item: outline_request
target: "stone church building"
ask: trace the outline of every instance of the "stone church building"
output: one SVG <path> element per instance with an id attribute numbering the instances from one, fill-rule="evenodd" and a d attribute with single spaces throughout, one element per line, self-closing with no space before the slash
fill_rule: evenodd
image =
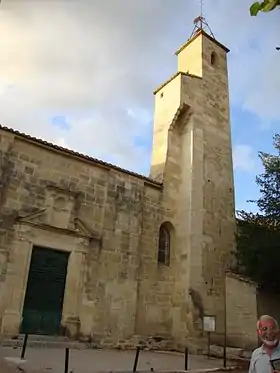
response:
<path id="1" fill-rule="evenodd" d="M 10 336 L 21 333 L 55 335 L 65 334 L 74 339 L 90 340 L 101 346 L 134 343 L 138 337 L 145 341 L 152 337 L 168 346 L 181 345 L 201 335 L 203 315 L 216 316 L 217 335 L 224 333 L 225 289 L 225 272 L 235 245 L 235 212 L 227 62 L 228 49 L 201 28 L 176 52 L 178 63 L 177 72 L 155 90 L 154 133 L 150 177 L 142 176 L 96 159 L 68 150 L 5 127 L 0 127 L 0 286 L 2 332 Z"/>

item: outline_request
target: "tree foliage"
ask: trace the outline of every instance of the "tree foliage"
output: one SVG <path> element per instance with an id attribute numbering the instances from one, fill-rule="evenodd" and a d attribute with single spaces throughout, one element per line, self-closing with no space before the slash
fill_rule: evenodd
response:
<path id="1" fill-rule="evenodd" d="M 263 289 L 280 292 L 280 224 L 275 221 L 271 221 L 263 216 L 259 215 L 255 215 L 242 211 L 238 213 L 239 220 L 238 221 L 237 248 L 236 257 L 237 272 L 249 278 L 254 281 Z"/>
<path id="2" fill-rule="evenodd" d="M 264 168 L 264 172 L 256 178 L 256 182 L 260 189 L 261 197 L 256 201 L 250 201 L 257 203 L 260 213 L 256 214 L 248 213 L 244 211 L 237 212 L 238 218 L 237 249 L 236 256 L 236 270 L 240 273 L 250 278 L 259 284 L 260 287 L 275 291 L 280 291 L 280 135 L 274 136 L 274 145 L 277 152 L 275 155 L 260 152 L 259 156 L 262 162 Z"/>
<path id="3" fill-rule="evenodd" d="M 274 146 L 277 152 L 275 155 L 259 152 L 259 156 L 262 162 L 264 169 L 264 173 L 257 177 L 256 181 L 260 188 L 261 196 L 256 202 L 258 206 L 260 211 L 270 220 L 276 220 L 280 223 L 280 135 L 278 134 L 274 136 Z"/>
<path id="4" fill-rule="evenodd" d="M 250 8 L 250 12 L 251 16 L 257 16 L 257 15 L 260 11 L 265 12 L 269 12 L 276 9 L 276 8 L 280 6 L 280 0 L 265 0 L 261 2 L 256 2 L 252 4 Z"/>

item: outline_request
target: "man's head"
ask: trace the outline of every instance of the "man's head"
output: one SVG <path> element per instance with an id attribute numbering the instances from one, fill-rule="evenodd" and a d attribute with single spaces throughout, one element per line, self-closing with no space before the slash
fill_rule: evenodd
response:
<path id="1" fill-rule="evenodd" d="M 277 321 L 272 317 L 268 315 L 265 315 L 261 316 L 257 324 L 257 329 L 259 337 L 264 345 L 267 347 L 275 347 L 277 344 L 279 340 L 280 335 L 279 334 L 279 327 Z"/>

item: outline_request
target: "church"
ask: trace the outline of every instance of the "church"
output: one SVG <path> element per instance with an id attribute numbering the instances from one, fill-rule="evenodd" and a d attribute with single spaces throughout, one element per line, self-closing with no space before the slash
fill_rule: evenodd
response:
<path id="1" fill-rule="evenodd" d="M 88 341 L 99 346 L 129 346 L 138 343 L 158 343 L 163 348 L 176 348 L 202 336 L 203 316 L 207 315 L 216 318 L 216 336 L 223 336 L 225 325 L 225 276 L 235 245 L 236 230 L 227 61 L 228 49 L 201 26 L 203 19 L 198 19 L 193 33 L 187 42 L 176 51 L 178 71 L 154 91 L 155 106 L 152 157 L 149 178 L 35 138 L 0 125 L 0 285 L 2 332 L 6 335 L 15 336 L 21 333 L 48 335 L 65 335 L 75 340 Z"/>

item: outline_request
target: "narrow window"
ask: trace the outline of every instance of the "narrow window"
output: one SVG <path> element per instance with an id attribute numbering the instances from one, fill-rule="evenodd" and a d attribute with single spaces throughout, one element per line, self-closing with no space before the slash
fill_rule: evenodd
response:
<path id="1" fill-rule="evenodd" d="M 211 66 L 216 67 L 217 65 L 217 54 L 214 52 L 212 52 L 211 55 Z"/>
<path id="2" fill-rule="evenodd" d="M 165 224 L 162 224 L 160 228 L 159 234 L 158 251 L 158 263 L 163 264 L 167 266 L 169 266 L 170 262 L 170 232 L 168 228 L 167 228 Z"/>

